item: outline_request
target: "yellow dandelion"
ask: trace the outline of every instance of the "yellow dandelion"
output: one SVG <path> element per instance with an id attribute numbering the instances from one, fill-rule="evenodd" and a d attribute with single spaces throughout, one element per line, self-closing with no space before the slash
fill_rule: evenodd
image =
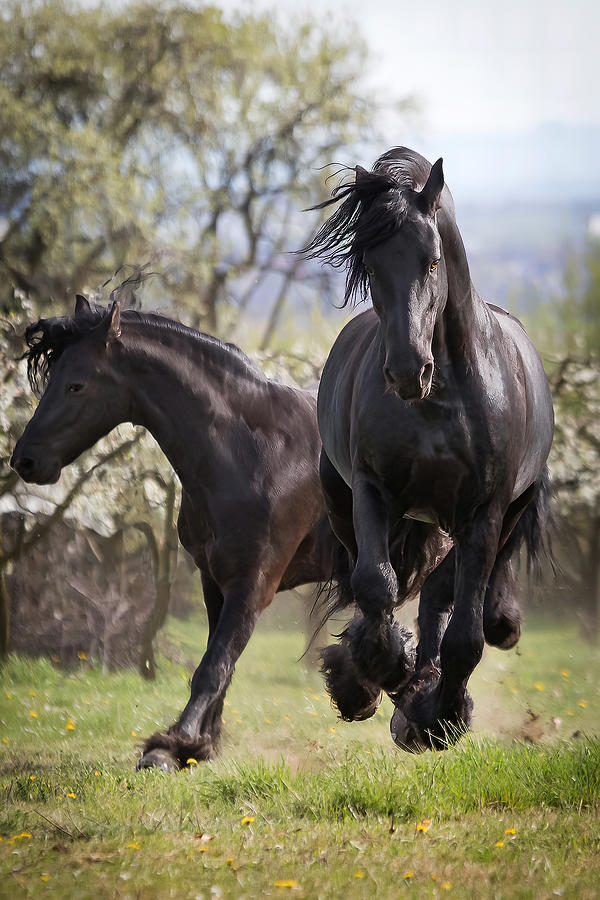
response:
<path id="1" fill-rule="evenodd" d="M 132 849 L 137 850 L 141 849 L 141 844 L 138 843 L 134 841 L 132 841 L 126 845 L 126 847 Z"/>
<path id="2" fill-rule="evenodd" d="M 198 765 L 198 761 L 194 758 L 188 758 L 186 761 L 186 765 L 191 767 L 196 766 Z"/>
<path id="3" fill-rule="evenodd" d="M 274 882 L 274 886 L 278 887 L 287 888 L 298 888 L 298 882 L 292 878 L 287 880 L 278 880 Z"/>
<path id="4" fill-rule="evenodd" d="M 38 696 L 36 690 L 32 689 L 30 689 L 29 692 L 29 696 L 34 697 Z"/>
<path id="5" fill-rule="evenodd" d="M 510 688 L 511 693 L 516 694 L 518 693 L 518 689 L 514 686 Z"/>
<path id="6" fill-rule="evenodd" d="M 414 876 L 414 871 L 408 870 L 410 871 L 407 871 L 403 874 L 403 878 L 407 880 L 413 878 Z"/>
<path id="7" fill-rule="evenodd" d="M 87 660 L 87 658 L 88 658 L 86 653 L 82 651 L 78 651 L 77 654 L 78 659 L 83 660 Z"/>
<path id="8" fill-rule="evenodd" d="M 330 727 L 328 731 L 335 734 L 336 732 L 336 728 L 334 727 Z"/>
<path id="9" fill-rule="evenodd" d="M 432 874 L 431 877 L 432 880 L 437 881 L 439 880 L 439 876 L 436 874 Z"/>
<path id="10" fill-rule="evenodd" d="M 516 829 L 514 828 L 507 828 L 504 833 L 507 835 L 515 835 L 516 833 Z"/>
<path id="11" fill-rule="evenodd" d="M 311 698 L 314 700 L 320 700 L 321 698 L 322 697 L 318 694 L 315 693 L 311 694 Z"/>
<path id="12" fill-rule="evenodd" d="M 49 875 L 44 873 L 44 874 L 41 875 L 40 878 L 43 882 L 45 882 L 49 881 L 50 877 Z"/>
<path id="13" fill-rule="evenodd" d="M 237 724 L 241 724 L 242 722 L 242 720 L 239 716 L 234 718 L 236 719 L 234 720 Z"/>
<path id="14" fill-rule="evenodd" d="M 358 871 L 354 873 L 354 878 L 360 879 L 364 878 L 364 872 L 360 871 Z"/>
<path id="15" fill-rule="evenodd" d="M 441 884 L 441 889 L 444 890 L 450 890 L 452 889 L 452 885 L 450 882 L 446 881 Z"/>
<path id="16" fill-rule="evenodd" d="M 38 715 L 36 711 L 34 710 L 29 710 L 29 716 L 32 718 L 37 719 L 38 717 Z"/>
<path id="17" fill-rule="evenodd" d="M 234 714 L 239 714 L 239 710 L 236 708 L 232 708 L 231 711 Z"/>
<path id="18" fill-rule="evenodd" d="M 32 834 L 28 832 L 21 832 L 21 833 L 13 835 L 11 839 L 12 840 L 30 839 L 32 836 Z"/>
<path id="19" fill-rule="evenodd" d="M 587 702 L 584 700 L 580 700 L 578 704 L 580 708 L 586 708 L 587 706 Z"/>
<path id="20" fill-rule="evenodd" d="M 566 669 L 561 669 L 560 671 L 560 675 L 565 679 L 569 677 L 571 673 L 570 674 L 570 670 Z"/>
<path id="21" fill-rule="evenodd" d="M 4 741 L 2 742 L 6 744 L 8 743 L 8 739 L 7 737 L 3 737 L 2 741 Z"/>
<path id="22" fill-rule="evenodd" d="M 131 731 L 131 736 L 134 737 L 138 736 L 137 735 L 137 732 L 134 730 Z"/>
<path id="23" fill-rule="evenodd" d="M 67 795 L 67 797 L 75 799 L 77 795 L 73 792 L 69 792 Z"/>
<path id="24" fill-rule="evenodd" d="M 285 721 L 291 721 L 291 720 L 290 716 L 286 715 L 285 716 Z"/>
<path id="25" fill-rule="evenodd" d="M 6 691 L 5 693 L 6 699 L 12 699 L 12 694 L 10 692 Z"/>
<path id="26" fill-rule="evenodd" d="M 204 846 L 198 848 L 199 852 L 204 853 L 208 852 L 209 848 Z"/>
<path id="27" fill-rule="evenodd" d="M 29 776 L 30 780 L 36 780 L 36 775 L 31 775 Z"/>
<path id="28" fill-rule="evenodd" d="M 234 861 L 234 857 L 232 856 L 231 856 L 226 859 L 226 863 L 229 867 L 230 866 L 232 865 Z"/>
<path id="29" fill-rule="evenodd" d="M 418 832 L 427 833 L 430 827 L 431 821 L 432 820 L 426 819 L 416 825 L 416 831 Z"/>
<path id="30" fill-rule="evenodd" d="M 371 755 L 371 750 L 367 749 L 365 749 L 364 752 L 366 754 Z"/>
<path id="31" fill-rule="evenodd" d="M 107 699 L 105 699 L 104 702 L 105 705 L 109 705 L 110 701 Z"/>
<path id="32" fill-rule="evenodd" d="M 65 725 L 65 729 L 69 731 L 74 731 L 75 729 L 75 724 L 73 720 L 69 719 Z"/>
<path id="33" fill-rule="evenodd" d="M 316 716 L 319 714 L 314 710 L 312 710 L 308 713 L 312 716 Z"/>
<path id="34" fill-rule="evenodd" d="M 542 681 L 538 681 L 534 683 L 534 688 L 539 691 L 543 691 L 545 689 L 545 685 Z"/>
<path id="35" fill-rule="evenodd" d="M 255 816 L 246 815 L 248 816 L 244 816 L 241 820 L 241 824 L 244 825 L 253 823 L 255 820 Z"/>
<path id="36" fill-rule="evenodd" d="M 100 776 L 101 774 L 101 772 L 97 770 L 95 770 L 94 773 L 95 776 Z"/>
<path id="37" fill-rule="evenodd" d="M 264 717 L 264 722 L 267 724 L 271 724 L 271 720 L 267 717 Z"/>
<path id="38" fill-rule="evenodd" d="M 502 840 L 497 840 L 499 841 L 495 842 L 494 846 L 499 848 L 504 847 L 504 841 Z"/>

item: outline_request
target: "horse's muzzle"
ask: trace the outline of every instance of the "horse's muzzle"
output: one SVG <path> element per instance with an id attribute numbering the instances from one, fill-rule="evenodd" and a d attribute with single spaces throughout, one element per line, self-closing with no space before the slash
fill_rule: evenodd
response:
<path id="1" fill-rule="evenodd" d="M 61 472 L 61 467 L 59 463 L 48 459 L 40 460 L 33 457 L 19 454 L 15 451 L 12 456 L 10 461 L 10 465 L 25 482 L 41 484 L 54 484 L 59 480 Z"/>
<path id="2" fill-rule="evenodd" d="M 434 366 L 433 360 L 428 360 L 422 367 L 419 372 L 405 375 L 395 371 L 388 365 L 384 366 L 383 374 L 388 390 L 406 401 L 419 401 L 425 399 L 431 391 Z"/>

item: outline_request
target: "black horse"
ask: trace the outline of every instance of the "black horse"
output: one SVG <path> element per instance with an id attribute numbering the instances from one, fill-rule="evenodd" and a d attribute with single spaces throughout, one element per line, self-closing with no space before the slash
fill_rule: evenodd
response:
<path id="1" fill-rule="evenodd" d="M 321 476 L 332 527 L 353 558 L 352 588 L 360 613 L 333 659 L 334 679 L 343 682 L 345 709 L 353 676 L 342 673 L 346 661 L 357 667 L 367 684 L 389 690 L 396 705 L 390 728 L 396 744 L 409 748 L 442 747 L 469 725 L 472 703 L 465 687 L 482 654 L 484 641 L 506 648 L 515 644 L 520 634 L 520 613 L 515 600 L 511 559 L 525 540 L 532 560 L 545 545 L 549 490 L 546 462 L 553 436 L 553 409 L 547 380 L 539 357 L 517 318 L 481 300 L 472 285 L 466 255 L 455 219 L 452 198 L 444 183 L 441 158 L 432 167 L 422 156 L 405 148 L 393 148 L 378 159 L 371 173 L 357 166 L 352 183 L 338 187 L 328 204 L 344 200 L 303 253 L 347 268 L 345 301 L 370 293 L 373 307 L 347 324 L 334 345 L 323 372 L 318 399 L 318 420 L 322 439 Z M 409 574 L 418 569 L 423 542 L 402 540 L 407 517 L 422 523 L 422 541 L 428 541 L 438 528 L 449 534 L 455 545 L 422 587 L 419 611 L 419 640 L 415 665 L 391 619 L 395 605 L 405 597 Z M 360 718 L 363 712 L 358 701 L 354 710 Z"/>
<path id="2" fill-rule="evenodd" d="M 29 379 L 35 390 L 40 382 L 48 384 L 37 409 L 14 450 L 11 464 L 27 482 L 56 483 L 62 469 L 118 424 L 126 421 L 145 426 L 154 436 L 180 478 L 183 490 L 178 525 L 180 541 L 193 557 L 201 573 L 209 627 L 207 650 L 193 676 L 190 699 L 176 723 L 165 733 L 156 733 L 146 741 L 139 767 L 159 766 L 168 770 L 184 767 L 188 759 L 210 759 L 219 738 L 224 697 L 236 662 L 248 642 L 261 611 L 270 604 L 276 591 L 328 579 L 335 571 L 348 574 L 347 553 L 331 533 L 318 476 L 320 445 L 316 419 L 316 396 L 306 391 L 287 387 L 265 378 L 238 348 L 159 316 L 119 310 L 118 302 L 105 310 L 78 296 L 74 316 L 42 319 L 27 329 Z"/>

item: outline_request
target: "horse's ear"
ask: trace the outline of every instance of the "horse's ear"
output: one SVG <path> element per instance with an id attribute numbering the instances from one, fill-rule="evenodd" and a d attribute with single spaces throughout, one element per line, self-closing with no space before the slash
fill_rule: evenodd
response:
<path id="1" fill-rule="evenodd" d="M 440 205 L 440 198 L 444 185 L 443 161 L 440 157 L 433 165 L 426 183 L 422 190 L 417 196 L 417 202 L 420 209 L 425 215 L 433 215 Z"/>
<path id="2" fill-rule="evenodd" d="M 105 337 L 107 344 L 111 342 L 119 340 L 121 336 L 120 317 L 120 303 L 114 300 L 108 312 L 105 328 L 106 328 Z"/>
<path id="3" fill-rule="evenodd" d="M 75 304 L 74 316 L 78 317 L 82 315 L 91 314 L 91 308 L 89 303 L 86 297 L 81 294 L 77 294 Z"/>
<path id="4" fill-rule="evenodd" d="M 366 169 L 359 165 L 355 166 L 355 187 L 359 192 L 366 187 L 370 180 L 371 173 L 369 173 Z"/>

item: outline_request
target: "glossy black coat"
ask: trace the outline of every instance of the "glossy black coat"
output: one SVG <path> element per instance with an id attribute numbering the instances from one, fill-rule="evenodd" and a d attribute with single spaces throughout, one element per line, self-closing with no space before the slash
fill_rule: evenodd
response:
<path id="1" fill-rule="evenodd" d="M 58 481 L 62 469 L 122 421 L 144 426 L 151 432 L 178 475 L 182 485 L 182 500 L 178 523 L 179 537 L 201 571 L 209 628 L 207 650 L 193 676 L 189 702 L 171 729 L 148 738 L 139 767 L 181 768 L 189 758 L 210 759 L 220 734 L 222 706 L 236 661 L 246 646 L 261 611 L 270 604 L 276 591 L 329 579 L 335 570 L 347 570 L 347 554 L 334 537 L 328 522 L 318 476 L 320 444 L 316 420 L 316 395 L 266 379 L 239 349 L 159 316 L 119 310 L 118 304 L 93 308 L 79 296 L 74 316 L 42 320 L 28 329 L 30 378 L 49 375 L 39 406 L 13 451 L 12 465 L 26 481 L 41 483 Z"/>
<path id="2" fill-rule="evenodd" d="M 353 557 L 352 587 L 363 621 L 349 654 L 369 683 L 377 682 L 372 661 L 363 651 L 366 635 L 379 635 L 370 641 L 370 656 L 389 645 L 390 617 L 395 606 L 405 598 L 407 548 L 398 548 L 396 538 L 407 518 L 423 523 L 423 535 L 446 532 L 454 548 L 426 581 L 421 594 L 416 668 L 406 652 L 406 679 L 394 689 L 379 676 L 379 685 L 392 692 L 397 708 L 390 727 L 397 744 L 414 749 L 447 744 L 470 722 L 471 704 L 465 685 L 481 656 L 484 640 L 507 647 L 519 639 L 520 619 L 514 595 L 511 559 L 525 538 L 533 556 L 543 540 L 548 504 L 547 459 L 553 436 L 553 411 L 548 382 L 536 351 L 517 318 L 481 300 L 472 285 L 450 193 L 444 185 L 441 159 L 432 168 L 422 156 L 400 147 L 378 159 L 371 174 L 357 167 L 355 181 L 343 190 L 344 203 L 319 232 L 306 252 L 348 267 L 347 300 L 356 292 L 370 293 L 374 306 L 352 320 L 338 336 L 327 361 L 319 389 L 318 418 L 323 445 L 321 473 L 332 526 Z"/>

